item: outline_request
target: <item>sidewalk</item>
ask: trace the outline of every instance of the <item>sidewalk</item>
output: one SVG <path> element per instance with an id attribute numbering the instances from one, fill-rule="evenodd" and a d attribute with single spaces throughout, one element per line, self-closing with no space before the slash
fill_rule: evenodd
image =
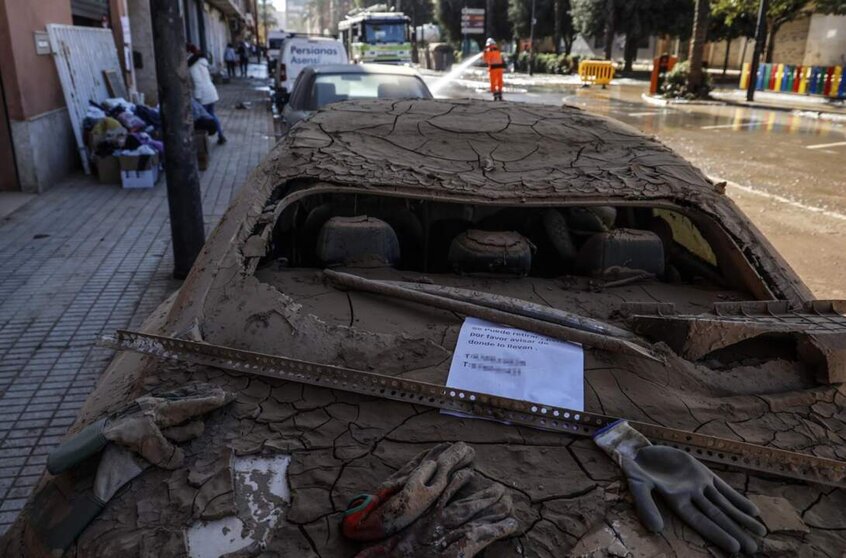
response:
<path id="1" fill-rule="evenodd" d="M 753 103 L 746 101 L 746 91 L 738 89 L 716 89 L 710 93 L 713 98 L 731 104 L 753 108 L 787 111 L 801 113 L 815 113 L 822 118 L 829 116 L 834 120 L 846 120 L 846 102 L 816 95 L 804 95 L 766 91 L 755 91 Z"/>
<path id="2" fill-rule="evenodd" d="M 123 190 L 80 175 L 47 191 L 0 221 L 0 535 L 14 520 L 42 472 L 48 452 L 60 441 L 112 356 L 112 351 L 94 347 L 94 339 L 104 332 L 136 326 L 181 283 L 170 278 L 173 268 L 165 180 L 151 190 Z M 266 108 L 267 93 L 259 89 L 265 81 L 250 78 L 219 86 L 221 97 L 217 110 L 229 142 L 223 146 L 212 145 L 209 169 L 200 173 L 207 233 L 218 222 L 238 188 L 274 143 L 271 114 Z M 251 101 L 249 109 L 235 109 L 240 101 Z"/>

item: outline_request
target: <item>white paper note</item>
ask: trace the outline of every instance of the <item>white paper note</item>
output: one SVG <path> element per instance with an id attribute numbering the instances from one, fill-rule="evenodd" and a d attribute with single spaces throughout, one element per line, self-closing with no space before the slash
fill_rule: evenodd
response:
<path id="1" fill-rule="evenodd" d="M 561 341 L 537 334 L 495 324 L 483 320 L 467 317 L 462 326 L 455 349 L 446 386 L 583 411 L 584 407 L 584 359 L 581 345 Z"/>

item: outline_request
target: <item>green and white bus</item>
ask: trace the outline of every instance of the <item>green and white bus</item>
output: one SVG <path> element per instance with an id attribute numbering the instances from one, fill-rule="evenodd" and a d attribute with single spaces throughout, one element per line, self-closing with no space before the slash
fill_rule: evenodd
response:
<path id="1" fill-rule="evenodd" d="M 402 13 L 387 11 L 382 4 L 363 10 L 351 12 L 338 25 L 340 37 L 347 50 L 350 61 L 358 63 L 377 63 L 410 64 L 412 60 L 412 47 L 410 39 L 410 18 Z"/>

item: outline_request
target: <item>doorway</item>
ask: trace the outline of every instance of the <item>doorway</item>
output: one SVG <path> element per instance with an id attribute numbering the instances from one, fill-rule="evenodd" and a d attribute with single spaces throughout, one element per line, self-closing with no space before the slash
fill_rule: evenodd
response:
<path id="1" fill-rule="evenodd" d="M 0 192 L 5 191 L 19 191 L 20 188 L 18 178 L 10 127 L 6 105 L 3 83 L 2 69 L 0 69 Z"/>

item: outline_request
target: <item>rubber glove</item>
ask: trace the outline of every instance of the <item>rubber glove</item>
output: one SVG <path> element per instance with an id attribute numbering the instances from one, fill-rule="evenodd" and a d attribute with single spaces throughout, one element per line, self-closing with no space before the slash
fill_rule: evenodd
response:
<path id="1" fill-rule="evenodd" d="M 653 496 L 653 491 L 660 495 L 669 508 L 705 539 L 729 553 L 743 552 L 751 554 L 757 551 L 757 544 L 747 530 L 759 536 L 766 535 L 766 528 L 753 518 L 760 513 L 755 505 L 736 491 L 690 454 L 680 449 L 664 446 L 653 446 L 644 436 L 625 421 L 617 421 L 594 435 L 594 440 L 622 469 L 627 478 L 640 520 L 650 531 L 659 532 L 664 529 L 664 521 Z"/>
<path id="2" fill-rule="evenodd" d="M 184 457 L 182 450 L 172 443 L 167 437 L 181 442 L 177 428 L 171 434 L 167 429 L 214 410 L 230 402 L 234 397 L 216 385 L 198 383 L 185 386 L 159 394 L 140 397 L 131 405 L 122 411 L 89 425 L 57 448 L 48 456 L 47 469 L 53 475 L 59 474 L 102 450 L 110 440 L 137 453 L 153 465 L 167 469 L 175 469 L 182 465 Z"/>
<path id="3" fill-rule="evenodd" d="M 361 494 L 352 499 L 344 515 L 342 526 L 343 533 L 347 538 L 364 541 L 381 540 L 399 531 L 419 518 L 438 498 L 445 490 L 453 473 L 469 465 L 475 456 L 474 450 L 462 441 L 454 444 L 443 443 L 421 453 L 392 475 L 378 487 L 374 494 Z"/>
<path id="4" fill-rule="evenodd" d="M 43 546 L 51 552 L 65 550 L 100 512 L 119 489 L 143 472 L 150 464 L 130 450 L 114 444 L 109 444 L 103 451 L 93 477 L 90 481 L 84 477 L 73 482 L 66 479 L 46 485 L 35 497 L 34 504 L 30 510 L 31 522 Z"/>
<path id="5" fill-rule="evenodd" d="M 472 558 L 490 544 L 517 531 L 518 523 L 513 514 L 513 504 L 504 487 L 485 478 L 469 468 L 464 468 L 455 473 L 433 507 L 408 527 L 389 538 L 361 551 L 355 558 Z"/>

